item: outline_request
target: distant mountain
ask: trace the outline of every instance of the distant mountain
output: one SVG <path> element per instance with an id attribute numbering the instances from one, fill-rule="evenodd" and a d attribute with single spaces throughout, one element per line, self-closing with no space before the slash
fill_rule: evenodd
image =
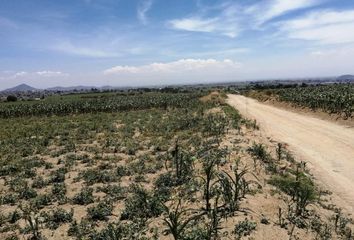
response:
<path id="1" fill-rule="evenodd" d="M 32 87 L 26 84 L 19 84 L 21 85 L 15 86 L 15 87 L 4 90 L 4 92 L 20 92 L 33 91 L 37 91 L 38 89 Z"/>
<path id="2" fill-rule="evenodd" d="M 337 80 L 340 81 L 354 81 L 354 75 L 344 75 L 337 77 Z"/>

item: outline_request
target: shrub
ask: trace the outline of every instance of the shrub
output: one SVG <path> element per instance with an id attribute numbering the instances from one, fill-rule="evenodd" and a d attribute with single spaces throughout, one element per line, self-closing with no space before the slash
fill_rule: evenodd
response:
<path id="1" fill-rule="evenodd" d="M 236 224 L 233 232 L 235 235 L 236 239 L 241 239 L 241 237 L 245 236 L 249 236 L 256 228 L 257 224 L 254 222 L 252 222 L 247 219 L 244 219 L 246 220 L 240 222 Z"/>
<path id="2" fill-rule="evenodd" d="M 108 186 L 98 187 L 98 191 L 104 192 L 106 194 L 106 198 L 107 198 L 114 201 L 121 200 L 125 198 L 126 198 L 127 191 L 126 188 L 122 187 L 119 185 L 106 185 Z"/>
<path id="3" fill-rule="evenodd" d="M 8 95 L 10 96 L 7 96 L 6 100 L 8 101 L 6 102 L 16 102 L 18 100 L 16 96 L 12 95 Z"/>
<path id="4" fill-rule="evenodd" d="M 295 202 L 296 207 L 295 211 L 296 215 L 301 215 L 305 211 L 308 204 L 315 200 L 317 195 L 313 181 L 308 177 L 302 173 L 297 173 L 297 176 L 295 177 L 289 174 L 284 176 L 277 175 L 272 177 L 269 181 L 269 183 L 277 187 L 282 191 L 291 196 L 292 201 Z"/>
<path id="5" fill-rule="evenodd" d="M 120 218 L 123 220 L 129 219 L 130 220 L 134 220 L 138 218 L 144 219 L 158 216 L 163 212 L 163 207 L 158 197 L 148 192 L 140 186 L 134 185 L 133 190 L 132 196 L 131 196 L 125 200 L 125 208 Z"/>
<path id="6" fill-rule="evenodd" d="M 130 176 L 131 174 L 131 173 L 127 167 L 123 166 L 118 166 L 116 170 L 116 175 L 119 177 Z"/>
<path id="7" fill-rule="evenodd" d="M 85 171 L 84 171 L 79 174 L 79 177 L 84 179 L 85 183 L 89 185 L 92 185 L 96 183 L 106 183 L 113 182 L 117 180 L 117 177 L 111 172 L 107 170 L 103 171 L 98 169 L 89 169 Z"/>
<path id="8" fill-rule="evenodd" d="M 94 232 L 95 233 L 90 234 L 89 239 L 92 240 L 111 240 L 132 239 L 138 239 L 142 240 L 153 239 L 157 239 L 159 238 L 149 237 L 151 238 L 144 237 L 145 233 L 145 232 L 142 231 L 146 228 L 143 224 L 137 223 L 131 222 L 133 223 L 119 223 L 121 222 L 113 224 L 111 222 L 107 227 L 103 229 L 99 232 L 98 233 Z"/>
<path id="9" fill-rule="evenodd" d="M 65 168 L 60 168 L 55 171 L 51 173 L 50 182 L 55 183 L 60 183 L 64 182 L 65 178 L 65 174 L 67 173 L 67 169 Z"/>
<path id="10" fill-rule="evenodd" d="M 0 203 L 3 204 L 8 204 L 13 206 L 13 205 L 17 204 L 19 197 L 19 195 L 18 194 L 10 193 L 0 197 Z"/>
<path id="11" fill-rule="evenodd" d="M 73 210 L 72 208 L 70 212 L 67 212 L 63 209 L 60 208 L 50 212 L 43 212 L 41 213 L 41 217 L 43 217 L 44 221 L 49 229 L 54 230 L 58 228 L 61 224 L 65 223 L 69 223 L 72 221 L 73 217 Z"/>
<path id="12" fill-rule="evenodd" d="M 9 214 L 9 223 L 13 224 L 17 222 L 17 221 L 21 219 L 22 216 L 21 215 L 19 211 L 16 210 L 14 211 L 13 212 Z"/>
<path id="13" fill-rule="evenodd" d="M 170 196 L 171 195 L 171 191 L 173 187 L 177 186 L 176 178 L 170 173 L 172 172 L 167 172 L 169 173 L 162 174 L 157 178 L 154 185 L 155 185 L 155 192 L 161 199 L 166 201 Z"/>
<path id="14" fill-rule="evenodd" d="M 37 209 L 41 209 L 46 206 L 48 206 L 51 202 L 51 197 L 49 195 L 45 194 L 41 195 L 39 195 L 35 198 L 32 200 L 31 205 Z"/>
<path id="15" fill-rule="evenodd" d="M 252 146 L 247 149 L 247 152 L 253 156 L 255 158 L 264 162 L 268 162 L 269 158 L 269 155 L 266 150 L 263 144 L 258 144 L 254 143 Z"/>
<path id="16" fill-rule="evenodd" d="M 69 228 L 67 232 L 68 236 L 74 236 L 78 239 L 85 239 L 84 237 L 93 233 L 94 232 L 94 228 L 96 224 L 86 219 L 82 219 L 80 223 L 76 223 L 78 222 L 75 220 L 71 223 Z"/>
<path id="17" fill-rule="evenodd" d="M 34 189 L 30 188 L 26 183 L 26 186 L 17 193 L 19 193 L 19 197 L 22 199 L 26 199 L 27 200 L 33 198 L 37 196 L 37 192 Z"/>
<path id="18" fill-rule="evenodd" d="M 76 204 L 82 205 L 86 205 L 94 202 L 93 191 L 93 189 L 91 188 L 86 187 L 82 189 L 80 193 L 76 194 L 73 198 L 73 202 Z"/>
<path id="19" fill-rule="evenodd" d="M 106 220 L 107 216 L 110 216 L 112 212 L 113 208 L 113 206 L 111 202 L 109 201 L 103 201 L 99 203 L 96 206 L 88 208 L 87 212 L 88 214 L 89 219 L 96 221 L 99 220 Z"/>
<path id="20" fill-rule="evenodd" d="M 63 183 L 55 183 L 52 188 L 52 198 L 58 200 L 60 204 L 61 203 L 66 203 L 67 199 L 66 194 L 66 185 Z"/>
<path id="21" fill-rule="evenodd" d="M 35 188 L 41 189 L 42 188 L 46 186 L 47 184 L 47 183 L 42 176 L 39 176 L 35 178 L 32 183 L 32 187 Z"/>

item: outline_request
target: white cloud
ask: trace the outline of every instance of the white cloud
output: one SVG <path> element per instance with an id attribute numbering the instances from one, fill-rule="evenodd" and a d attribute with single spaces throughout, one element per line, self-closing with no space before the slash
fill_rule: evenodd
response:
<path id="1" fill-rule="evenodd" d="M 131 74 L 144 73 L 171 73 L 192 72 L 205 71 L 205 70 L 209 71 L 230 69 L 234 70 L 240 67 L 240 63 L 227 59 L 220 61 L 213 59 L 183 59 L 167 63 L 153 63 L 146 65 L 135 67 L 137 66 L 118 66 L 105 70 L 103 73 L 107 75 L 112 74 L 129 73 Z"/>
<path id="2" fill-rule="evenodd" d="M 21 72 L 17 72 L 10 77 L 13 78 L 17 78 L 25 76 L 29 74 L 28 72 L 22 71 Z"/>
<path id="3" fill-rule="evenodd" d="M 262 25 L 268 21 L 280 16 L 284 15 L 292 11 L 293 11 L 306 8 L 311 7 L 320 3 L 320 1 L 318 0 L 269 0 L 253 6 L 249 9 L 249 13 L 255 14 L 256 22 L 257 20 L 258 25 Z"/>
<path id="4" fill-rule="evenodd" d="M 243 30 L 253 30 L 258 28 L 274 18 L 281 16 L 296 10 L 312 7 L 322 2 L 324 0 L 264 0 L 252 5 L 245 6 L 238 3 L 230 2 L 223 2 L 217 6 L 211 7 L 201 7 L 200 12 L 189 17 L 178 19 L 169 20 L 168 25 L 175 29 L 180 30 L 198 32 L 203 32 L 214 33 L 227 36 L 233 38 L 237 37 Z"/>
<path id="5" fill-rule="evenodd" d="M 22 71 L 17 72 L 11 71 L 4 71 L 3 74 L 2 79 L 15 79 L 19 80 L 24 79 L 28 79 L 47 78 L 69 77 L 69 74 L 58 71 L 43 70 L 43 71 L 32 72 Z"/>
<path id="6" fill-rule="evenodd" d="M 103 71 L 104 77 L 107 81 L 109 81 L 115 85 L 121 85 L 123 84 L 132 86 L 153 85 L 178 84 L 208 82 L 219 82 L 235 80 L 239 74 L 239 71 L 243 68 L 240 63 L 227 59 L 223 60 L 207 59 L 182 59 L 180 60 L 164 63 L 159 62 L 138 66 L 117 66 Z"/>
<path id="7" fill-rule="evenodd" d="M 327 10 L 322 10 L 314 12 L 313 12 L 304 16 L 305 17 L 298 18 L 288 21 L 285 22 L 286 25 L 283 27 L 288 27 L 292 29 L 298 29 L 318 27 L 331 24 L 338 24 L 350 22 L 354 22 L 354 10 L 339 11 Z"/>
<path id="8" fill-rule="evenodd" d="M 168 22 L 168 26 L 174 29 L 195 32 L 201 32 L 214 33 L 234 38 L 238 36 L 241 30 L 241 17 L 242 9 L 235 4 L 221 4 L 221 5 L 211 8 L 202 9 L 201 13 L 199 13 L 193 16 L 179 19 L 173 19 Z M 218 14 L 208 14 L 209 10 L 215 11 L 216 8 Z"/>
<path id="9" fill-rule="evenodd" d="M 281 31 L 285 33 L 290 38 L 303 40 L 314 41 L 318 42 L 322 44 L 335 44 L 350 43 L 354 42 L 354 10 L 339 11 L 329 10 L 322 10 L 313 12 L 302 17 L 282 22 L 280 26 Z"/>
<path id="10" fill-rule="evenodd" d="M 53 77 L 68 76 L 68 75 L 69 74 L 58 71 L 50 71 L 47 70 L 43 71 L 39 71 L 35 73 L 38 75 L 44 77 Z"/>
<path id="11" fill-rule="evenodd" d="M 145 25 L 148 23 L 148 20 L 146 15 L 151 8 L 153 3 L 153 0 L 143 0 L 139 3 L 137 11 L 137 16 L 141 23 Z"/>
<path id="12" fill-rule="evenodd" d="M 184 30 L 188 31 L 205 32 L 212 32 L 216 30 L 217 30 L 217 22 L 218 20 L 214 18 L 212 19 L 189 18 L 188 18 L 184 18 L 186 19 L 174 20 L 170 21 L 170 24 L 176 29 Z"/>

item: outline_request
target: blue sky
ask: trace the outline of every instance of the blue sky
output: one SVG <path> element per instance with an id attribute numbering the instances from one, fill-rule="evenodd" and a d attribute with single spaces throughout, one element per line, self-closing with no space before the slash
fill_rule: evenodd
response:
<path id="1" fill-rule="evenodd" d="M 182 83 L 234 81 L 261 79 L 326 76 L 354 73 L 354 1 L 348 0 L 182 0 L 0 0 L 0 90 L 21 83 L 26 83 L 38 87 L 81 85 L 97 85 L 131 86 Z"/>

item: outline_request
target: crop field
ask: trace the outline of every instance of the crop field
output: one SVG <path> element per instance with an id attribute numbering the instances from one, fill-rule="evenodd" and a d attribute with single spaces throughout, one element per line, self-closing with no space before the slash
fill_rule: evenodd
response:
<path id="1" fill-rule="evenodd" d="M 129 94 L 103 93 L 54 96 L 40 101 L 8 103 L 0 103 L 0 239 L 88 239 L 93 240 L 142 239 L 208 240 L 215 239 L 354 239 L 352 220 L 331 202 L 331 193 L 317 186 L 305 164 L 294 159 L 286 144 L 271 141 L 259 132 L 257 122 L 243 118 L 236 110 L 225 103 L 226 95 L 215 92 L 192 91 L 187 93 L 135 92 Z M 313 88 L 287 90 L 302 92 L 303 96 Z M 276 93 L 284 99 L 292 99 L 280 90 Z M 354 90 L 350 86 L 348 96 Z M 337 93 L 345 90 L 336 89 Z"/>
<path id="2" fill-rule="evenodd" d="M 314 111 L 315 110 L 321 110 L 330 114 L 336 114 L 346 119 L 353 117 L 354 113 L 354 84 L 334 84 L 330 85 L 310 86 L 302 87 L 300 86 L 296 87 L 267 90 L 261 90 L 261 92 L 265 93 L 269 96 L 270 95 L 275 95 L 279 101 L 286 102 L 290 103 L 296 106 L 307 107 Z"/>

